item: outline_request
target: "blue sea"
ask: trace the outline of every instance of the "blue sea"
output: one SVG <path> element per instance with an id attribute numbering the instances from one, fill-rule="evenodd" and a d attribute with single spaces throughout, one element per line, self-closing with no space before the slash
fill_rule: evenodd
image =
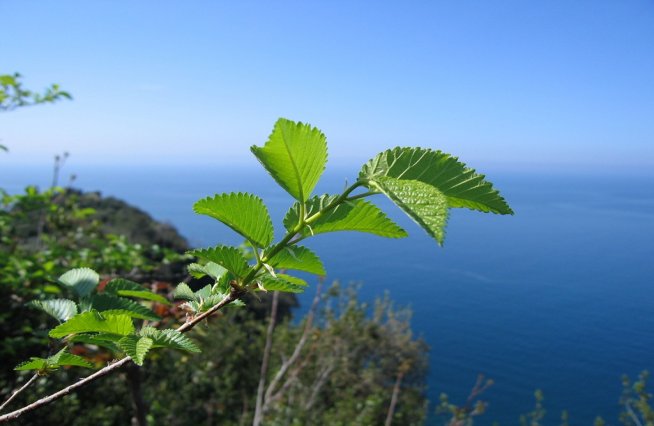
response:
<path id="1" fill-rule="evenodd" d="M 616 425 L 622 374 L 634 376 L 643 369 L 654 370 L 654 173 L 497 172 L 488 174 L 516 212 L 515 216 L 500 216 L 457 209 L 451 213 L 445 245 L 442 249 L 397 209 L 381 198 L 374 200 L 411 234 L 408 239 L 390 240 L 370 235 L 349 233 L 321 235 L 306 243 L 322 257 L 331 280 L 362 283 L 361 296 L 370 301 L 388 291 L 397 304 L 413 308 L 413 329 L 430 344 L 429 398 L 435 402 L 442 391 L 455 400 L 463 403 L 480 372 L 496 382 L 482 397 L 490 403 L 488 411 L 476 424 L 517 425 L 519 415 L 533 409 L 535 389 L 545 392 L 546 424 L 557 425 L 562 410 L 569 409 L 571 424 L 590 424 L 598 414 Z M 192 203 L 203 196 L 232 191 L 251 191 L 265 199 L 281 235 L 281 219 L 292 200 L 253 164 L 244 171 L 231 167 L 69 167 L 62 173 L 77 173 L 76 187 L 119 197 L 176 226 L 196 246 L 241 242 L 223 225 L 192 213 Z M 46 186 L 50 181 L 49 168 L 0 169 L 0 185 L 14 192 L 30 182 Z M 319 185 L 318 192 L 336 192 L 356 176 L 356 167 L 331 169 Z M 312 289 L 300 297 L 305 306 L 313 295 Z"/>

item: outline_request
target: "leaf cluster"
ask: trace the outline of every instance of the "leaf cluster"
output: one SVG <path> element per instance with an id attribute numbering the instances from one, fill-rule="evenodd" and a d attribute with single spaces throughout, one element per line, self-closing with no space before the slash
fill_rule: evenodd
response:
<path id="1" fill-rule="evenodd" d="M 165 298 L 148 290 L 135 282 L 119 278 L 108 281 L 102 291 L 98 291 L 100 276 L 90 268 L 77 268 L 69 271 L 60 276 L 57 282 L 76 298 L 76 301 L 62 298 L 30 302 L 31 307 L 41 310 L 61 323 L 49 331 L 49 338 L 64 339 L 64 351 L 68 344 L 80 343 L 104 348 L 118 354 L 123 353 L 130 356 L 137 365 L 142 365 L 146 355 L 151 349 L 163 347 L 198 352 L 197 346 L 189 339 L 174 329 L 160 330 L 150 327 L 143 327 L 138 331 L 134 324 L 134 319 L 157 321 L 161 318 L 142 303 L 155 303 L 170 304 Z M 62 359 L 69 362 L 70 356 L 44 359 L 36 358 L 19 365 L 16 370 L 34 369 L 44 374 L 62 365 L 71 365 L 92 367 L 91 363 L 61 364 Z"/>
<path id="2" fill-rule="evenodd" d="M 24 88 L 21 81 L 22 77 L 18 72 L 13 74 L 4 74 L 0 75 L 0 112 L 5 111 L 10 111 L 20 107 L 29 106 L 46 103 L 52 103 L 64 99 L 72 99 L 71 95 L 67 92 L 62 90 L 57 84 L 53 84 L 45 89 L 42 93 L 34 92 Z"/>
<path id="3" fill-rule="evenodd" d="M 239 294 L 260 291 L 303 292 L 307 282 L 291 275 L 278 273 L 289 269 L 323 275 L 327 272 L 318 256 L 299 242 L 322 233 L 345 231 L 358 231 L 391 238 L 403 238 L 408 234 L 375 205 L 363 199 L 376 194 L 384 194 L 440 244 L 444 242 L 444 232 L 450 208 L 464 208 L 501 214 L 513 214 L 507 203 L 484 177 L 449 155 L 442 152 L 419 148 L 397 148 L 380 153 L 363 166 L 356 181 L 339 194 L 313 195 L 314 190 L 326 166 L 327 158 L 326 137 L 320 130 L 308 124 L 279 118 L 264 146 L 252 146 L 251 151 L 270 175 L 295 201 L 284 217 L 284 236 L 273 245 L 275 231 L 268 210 L 262 199 L 250 193 L 222 193 L 195 202 L 194 211 L 220 221 L 245 238 L 255 255 L 249 260 L 238 247 L 218 246 L 188 252 L 213 268 L 219 266 L 224 270 L 212 289 L 224 294 L 232 288 Z M 210 306 L 200 306 L 199 301 L 187 298 L 197 312 Z M 201 300 L 207 301 L 213 294 L 206 293 Z"/>

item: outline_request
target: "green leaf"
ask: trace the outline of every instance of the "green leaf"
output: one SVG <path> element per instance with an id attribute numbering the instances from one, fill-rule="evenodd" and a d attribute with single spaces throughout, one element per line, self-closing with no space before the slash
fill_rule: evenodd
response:
<path id="1" fill-rule="evenodd" d="M 271 275 L 267 274 L 259 278 L 264 288 L 268 291 L 278 291 L 296 293 L 304 292 L 307 285 L 307 283 L 302 279 L 284 274 L 277 274 L 275 278 Z"/>
<path id="2" fill-rule="evenodd" d="M 98 284 L 99 282 L 99 276 L 96 272 L 89 268 L 76 268 L 78 269 L 73 269 L 65 273 L 59 277 L 58 282 L 71 288 L 81 297 L 85 297 L 91 294 Z"/>
<path id="3" fill-rule="evenodd" d="M 96 294 L 91 299 L 91 308 L 99 312 L 115 310 L 120 310 L 134 318 L 144 319 L 156 321 L 162 319 L 149 309 L 142 305 L 134 301 L 109 294 Z"/>
<path id="4" fill-rule="evenodd" d="M 123 314 L 116 314 L 106 313 L 102 314 L 97 311 L 94 310 L 78 314 L 53 329 L 49 332 L 49 336 L 55 338 L 61 338 L 71 334 L 95 332 L 100 333 L 107 333 L 119 335 L 126 335 L 134 333 L 134 327 L 130 316 Z"/>
<path id="5" fill-rule="evenodd" d="M 240 250 L 237 248 L 229 246 L 216 246 L 216 247 L 205 249 L 197 249 L 189 251 L 188 253 L 201 259 L 218 264 L 234 274 L 236 276 L 240 278 L 246 274 L 249 268 L 247 261 Z"/>
<path id="6" fill-rule="evenodd" d="M 93 365 L 80 356 L 74 355 L 66 352 L 67 348 L 65 347 L 55 354 L 47 358 L 31 357 L 29 361 L 26 361 L 18 365 L 14 370 L 20 371 L 37 370 L 45 374 L 62 366 L 78 366 L 92 369 Z"/>
<path id="7" fill-rule="evenodd" d="M 141 366 L 146 355 L 154 343 L 152 339 L 144 336 L 129 335 L 122 338 L 118 341 L 118 345 L 125 353 L 131 357 L 135 364 Z"/>
<path id="8" fill-rule="evenodd" d="M 207 285 L 195 292 L 195 299 L 198 300 L 205 299 L 211 296 L 212 294 L 212 287 L 211 285 Z"/>
<path id="9" fill-rule="evenodd" d="M 386 177 L 379 177 L 373 183 L 375 187 L 386 195 L 442 246 L 444 238 L 444 229 L 447 222 L 448 212 L 448 206 L 446 197 L 436 188 L 422 182 L 414 180 L 403 180 Z"/>
<path id="10" fill-rule="evenodd" d="M 295 198 L 302 202 L 307 200 L 310 196 L 325 168 L 327 157 L 327 146 L 324 134 L 311 125 L 280 118 L 276 123 L 271 135 L 263 147 L 252 146 L 251 150 L 264 167 L 280 185 Z"/>
<path id="11" fill-rule="evenodd" d="M 197 279 L 202 278 L 207 275 L 207 273 L 202 265 L 198 263 L 192 263 L 187 266 L 188 273 L 192 276 L 192 277 Z"/>
<path id="12" fill-rule="evenodd" d="M 140 284 L 122 278 L 118 278 L 110 281 L 104 288 L 104 292 L 110 294 L 114 294 L 118 296 L 131 297 L 140 299 L 153 301 L 164 304 L 171 304 L 164 296 L 149 291 Z"/>
<path id="13" fill-rule="evenodd" d="M 73 301 L 66 299 L 53 299 L 41 301 L 37 300 L 32 301 L 27 305 L 34 307 L 43 311 L 61 322 L 66 321 L 77 313 L 77 305 Z"/>
<path id="14" fill-rule="evenodd" d="M 307 248 L 300 246 L 290 246 L 286 247 L 270 259 L 268 260 L 268 264 L 277 269 L 289 269 L 305 271 L 311 273 L 324 276 L 326 273 L 323 264 L 316 254 Z"/>
<path id="15" fill-rule="evenodd" d="M 273 225 L 266 207 L 261 199 L 251 194 L 239 193 L 227 193 L 205 198 L 200 200 L 195 203 L 193 208 L 196 213 L 206 215 L 214 218 L 220 221 L 250 241 L 255 245 L 262 248 L 267 246 L 273 241 Z"/>
<path id="16" fill-rule="evenodd" d="M 159 330 L 152 327 L 143 327 L 140 332 L 140 336 L 149 337 L 153 342 L 153 348 L 160 347 L 183 350 L 190 352 L 196 353 L 200 352 L 200 350 L 195 343 L 178 331 L 173 329 Z"/>
<path id="17" fill-rule="evenodd" d="M 67 353 L 63 353 L 59 358 L 57 364 L 59 366 L 77 366 L 87 368 L 93 368 L 93 365 L 82 357 L 73 354 Z"/>
<path id="18" fill-rule="evenodd" d="M 22 362 L 13 369 L 17 371 L 39 370 L 43 370 L 47 368 L 48 364 L 46 359 L 37 357 L 31 357 L 30 360 Z"/>
<path id="19" fill-rule="evenodd" d="M 386 216 L 378 207 L 364 200 L 354 200 L 340 205 L 326 212 L 308 226 L 304 227 L 300 232 L 301 235 L 306 236 L 329 232 L 344 231 L 354 231 L 370 233 L 384 237 L 395 238 L 402 238 L 407 236 L 406 232 Z M 338 196 L 323 195 L 319 197 L 313 197 L 306 204 L 306 210 L 308 216 L 316 213 L 332 203 Z M 290 231 L 296 226 L 299 220 L 300 205 L 296 203 L 288 212 L 284 219 L 284 226 Z"/>
<path id="20" fill-rule="evenodd" d="M 196 263 L 189 264 L 187 268 L 190 274 L 195 278 L 201 278 L 208 275 L 209 276 L 216 280 L 218 280 L 226 274 L 227 270 L 221 266 L 213 262 L 208 262 L 203 265 Z"/>
<path id="21" fill-rule="evenodd" d="M 187 284 L 182 282 L 183 283 L 179 283 L 175 290 L 174 294 L 174 298 L 177 299 L 187 300 L 192 301 L 196 299 L 195 293 L 192 290 Z"/>
<path id="22" fill-rule="evenodd" d="M 69 340 L 70 342 L 81 343 L 102 347 L 108 349 L 113 352 L 118 352 L 119 349 L 116 343 L 121 337 L 116 335 L 108 334 L 104 334 L 81 334 L 70 337 Z"/>
<path id="23" fill-rule="evenodd" d="M 493 188 L 492 184 L 486 180 L 484 175 L 478 174 L 455 157 L 440 151 L 418 148 L 402 148 L 398 147 L 391 150 L 384 151 L 364 165 L 359 175 L 359 179 L 371 189 L 375 186 L 368 184 L 376 181 L 381 177 L 389 177 L 404 180 L 416 180 L 435 187 L 446 196 L 449 207 L 463 207 L 484 212 L 491 212 L 501 214 L 513 214 L 513 212 L 499 192 Z"/>

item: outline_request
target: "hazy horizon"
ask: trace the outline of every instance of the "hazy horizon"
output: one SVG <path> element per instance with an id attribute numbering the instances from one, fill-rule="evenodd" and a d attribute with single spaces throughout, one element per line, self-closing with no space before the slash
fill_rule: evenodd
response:
<path id="1" fill-rule="evenodd" d="M 654 4 L 647 1 L 614 2 L 600 1 L 529 3 L 510 1 L 499 3 L 418 3 L 408 6 L 383 1 L 373 7 L 345 2 L 324 4 L 247 2 L 231 3 L 196 2 L 184 5 L 158 2 L 26 2 L 11 0 L 0 3 L 2 15 L 29 17 L 28 29 L 23 19 L 10 19 L 2 25 L 8 34 L 21 34 L 3 45 L 4 73 L 21 72 L 25 87 L 37 91 L 54 82 L 73 94 L 74 100 L 0 115 L 0 142 L 12 149 L 9 155 L 0 155 L 0 169 L 9 164 L 47 164 L 56 153 L 72 152 L 71 160 L 93 164 L 250 164 L 249 145 L 264 143 L 278 116 L 308 122 L 322 129 L 330 142 L 330 158 L 335 162 L 362 163 L 381 150 L 398 145 L 426 146 L 452 153 L 474 167 L 581 169 L 644 169 L 654 167 L 654 79 L 654 57 L 650 52 L 654 36 Z"/>

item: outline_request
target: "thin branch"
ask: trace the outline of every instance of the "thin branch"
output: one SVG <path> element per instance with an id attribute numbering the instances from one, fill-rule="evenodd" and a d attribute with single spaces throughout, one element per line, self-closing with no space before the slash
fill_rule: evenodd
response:
<path id="1" fill-rule="evenodd" d="M 379 192 L 373 191 L 369 191 L 363 193 L 348 197 L 347 199 L 346 197 L 346 201 L 352 201 L 358 199 L 364 198 L 369 196 L 374 195 L 380 194 Z"/>
<path id="2" fill-rule="evenodd" d="M 490 380 L 485 380 L 485 376 L 483 374 L 479 374 L 477 378 L 476 382 L 469 395 L 464 408 L 469 411 L 472 410 L 472 405 L 475 399 L 484 392 L 491 386 L 493 385 L 493 381 L 489 379 Z"/>
<path id="3" fill-rule="evenodd" d="M 643 426 L 642 423 L 632 408 L 628 401 L 624 404 L 628 414 L 637 426 Z"/>
<path id="4" fill-rule="evenodd" d="M 253 420 L 253 426 L 259 426 L 263 420 L 263 403 L 265 384 L 265 379 L 267 374 L 272 344 L 272 337 L 276 321 L 278 306 L 279 292 L 275 291 L 273 294 L 272 304 L 270 318 L 266 334 L 266 338 L 262 362 L 260 372 L 260 376 L 258 385 L 255 412 Z"/>
<path id="5" fill-rule="evenodd" d="M 400 391 L 401 383 L 403 379 L 405 372 L 400 370 L 397 375 L 396 381 L 393 388 L 391 400 L 387 413 L 387 416 L 385 422 L 385 426 L 391 426 Z"/>
<path id="6" fill-rule="evenodd" d="M 317 286 L 316 293 L 313 299 L 312 304 L 307 315 L 303 333 L 295 348 L 293 353 L 290 358 L 283 363 L 273 379 L 271 381 L 265 393 L 263 410 L 264 414 L 266 412 L 273 393 L 278 386 L 281 379 L 285 376 L 289 369 L 289 368 L 293 366 L 299 357 L 308 339 L 313 323 L 317 306 L 320 300 L 321 291 L 323 283 L 323 279 L 320 279 Z"/>
<path id="7" fill-rule="evenodd" d="M 329 376 L 336 366 L 332 363 L 324 367 L 318 376 L 312 387 L 311 395 L 309 399 L 305 405 L 305 410 L 310 410 L 313 406 L 320 391 L 326 382 Z"/>
<path id="8" fill-rule="evenodd" d="M 22 408 L 7 414 L 0 416 L 0 423 L 15 419 L 27 412 L 48 404 L 61 398 L 86 385 L 104 376 L 109 374 L 127 364 L 132 360 L 128 355 L 126 357 L 108 365 L 92 374 L 71 385 Z M 188 321 L 176 329 L 178 332 L 183 333 L 190 330 L 203 320 L 237 299 L 243 295 L 243 290 L 237 289 L 232 289 L 231 293 L 220 302 L 212 308 Z"/>
<path id="9" fill-rule="evenodd" d="M 1 411 L 16 397 L 28 387 L 38 378 L 38 374 L 34 374 L 24 385 L 15 391 L 14 392 L 0 407 L 0 411 Z"/>

